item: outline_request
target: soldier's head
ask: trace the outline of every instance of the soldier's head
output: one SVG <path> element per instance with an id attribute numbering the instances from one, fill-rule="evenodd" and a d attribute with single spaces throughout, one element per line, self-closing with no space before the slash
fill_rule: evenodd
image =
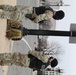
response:
<path id="1" fill-rule="evenodd" d="M 54 19 L 56 20 L 60 20 L 64 18 L 65 14 L 62 10 L 58 10 L 60 11 L 56 11 L 53 16 Z"/>
<path id="2" fill-rule="evenodd" d="M 52 57 L 50 57 L 48 61 L 49 61 L 49 66 L 50 64 L 52 68 L 58 65 L 58 60 L 56 58 Z"/>

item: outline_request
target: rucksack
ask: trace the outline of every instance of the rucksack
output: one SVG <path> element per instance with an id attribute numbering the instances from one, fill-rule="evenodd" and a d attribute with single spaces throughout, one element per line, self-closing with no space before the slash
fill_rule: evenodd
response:
<path id="1" fill-rule="evenodd" d="M 22 36 L 22 31 L 19 27 L 21 26 L 21 22 L 14 20 L 7 20 L 7 25 L 6 36 L 8 39 L 15 40 L 21 40 Z"/>

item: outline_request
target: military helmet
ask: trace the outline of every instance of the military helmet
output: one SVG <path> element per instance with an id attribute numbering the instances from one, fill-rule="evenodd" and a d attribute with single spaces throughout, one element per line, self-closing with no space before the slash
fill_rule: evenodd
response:
<path id="1" fill-rule="evenodd" d="M 58 10 L 60 11 L 56 11 L 54 15 L 53 14 L 53 18 L 56 20 L 59 20 L 64 18 L 65 14 L 62 10 Z"/>

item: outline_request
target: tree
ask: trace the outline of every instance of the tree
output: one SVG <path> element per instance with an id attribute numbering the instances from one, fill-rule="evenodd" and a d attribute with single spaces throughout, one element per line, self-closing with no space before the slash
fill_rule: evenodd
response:
<path id="1" fill-rule="evenodd" d="M 54 56 L 58 58 L 59 59 L 61 58 L 59 56 L 63 53 L 64 53 L 64 52 L 60 43 L 56 41 L 52 40 L 53 41 L 47 40 L 47 38 L 46 37 L 42 37 L 40 40 L 38 37 L 38 41 L 39 40 L 37 49 L 38 51 L 42 51 L 45 55 Z"/>
<path id="2" fill-rule="evenodd" d="M 61 45 L 57 42 L 52 41 L 52 43 L 51 41 L 48 45 L 47 43 L 47 47 L 44 51 L 44 54 L 56 56 L 58 56 L 63 53 L 63 50 Z"/>

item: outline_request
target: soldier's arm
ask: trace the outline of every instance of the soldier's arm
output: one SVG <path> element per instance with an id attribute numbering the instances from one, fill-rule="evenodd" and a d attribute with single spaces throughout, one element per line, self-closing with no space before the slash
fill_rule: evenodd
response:
<path id="1" fill-rule="evenodd" d="M 32 50 L 28 52 L 30 54 L 34 56 L 40 60 L 45 63 L 48 61 L 48 57 L 40 52 L 38 51 Z"/>
<path id="2" fill-rule="evenodd" d="M 51 11 L 47 10 L 44 14 L 38 15 L 34 20 L 35 23 L 37 23 L 43 20 L 47 20 L 51 18 L 52 18 L 53 14 Z"/>
<path id="3" fill-rule="evenodd" d="M 7 11 L 14 11 L 14 7 L 10 5 L 0 5 L 0 9 Z"/>

